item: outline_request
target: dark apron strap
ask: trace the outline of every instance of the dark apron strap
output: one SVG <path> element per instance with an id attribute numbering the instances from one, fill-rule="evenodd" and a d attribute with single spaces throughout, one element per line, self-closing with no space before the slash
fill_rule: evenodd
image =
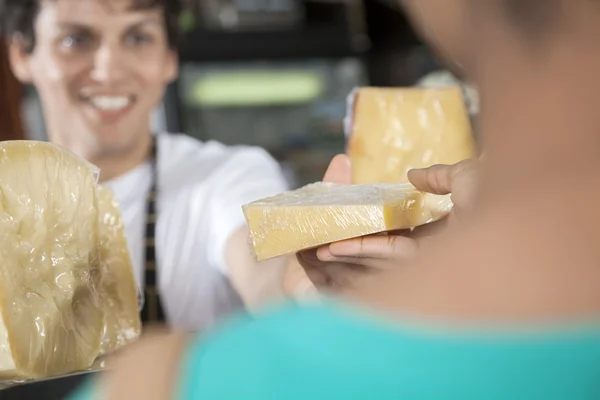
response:
<path id="1" fill-rule="evenodd" d="M 157 166 L 157 139 L 153 135 L 150 161 L 152 176 L 151 184 L 147 199 L 146 210 L 145 243 L 144 296 L 144 305 L 142 310 L 141 319 L 144 324 L 153 323 L 162 323 L 166 322 L 165 316 L 158 290 L 155 239 L 156 210 L 157 186 L 157 177 L 158 173 Z"/>

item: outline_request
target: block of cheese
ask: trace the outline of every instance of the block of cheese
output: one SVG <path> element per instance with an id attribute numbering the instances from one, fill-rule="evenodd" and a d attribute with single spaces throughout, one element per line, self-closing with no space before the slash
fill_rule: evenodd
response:
<path id="1" fill-rule="evenodd" d="M 449 196 L 441 196 L 423 193 L 408 184 L 339 185 L 319 182 L 242 206 L 249 230 L 251 246 L 256 259 L 260 261 L 346 239 L 390 231 L 413 228 L 440 219 L 452 209 L 452 203 Z"/>
<path id="2" fill-rule="evenodd" d="M 141 330 L 141 325 L 138 298 L 138 289 L 134 278 L 132 264 L 126 241 L 120 209 L 112 193 L 106 188 L 98 186 L 98 206 L 100 219 L 99 230 L 100 247 L 99 252 L 101 272 L 101 287 L 100 291 L 104 316 L 104 327 L 100 355 L 108 354 L 134 341 L 139 337 Z"/>
<path id="3" fill-rule="evenodd" d="M 368 87 L 355 90 L 350 96 L 345 128 L 348 139 L 347 150 L 352 162 L 353 183 L 398 183 L 407 182 L 407 173 L 410 169 L 428 167 L 435 164 L 453 164 L 476 155 L 476 148 L 468 114 L 459 86 L 442 88 L 376 88 Z"/>
<path id="4" fill-rule="evenodd" d="M 27 141 L 0 142 L 0 379 L 20 378 L 25 379 L 49 377 L 87 368 L 95 361 L 100 349 L 103 323 L 103 313 L 97 293 L 100 275 L 100 267 L 98 249 L 97 169 L 66 150 L 50 143 Z"/>

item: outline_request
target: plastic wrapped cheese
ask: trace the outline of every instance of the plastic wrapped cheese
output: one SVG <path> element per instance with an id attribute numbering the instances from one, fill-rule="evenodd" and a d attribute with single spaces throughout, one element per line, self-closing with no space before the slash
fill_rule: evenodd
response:
<path id="1" fill-rule="evenodd" d="M 439 70 L 430 73 L 422 78 L 417 82 L 417 86 L 428 88 L 437 88 L 452 87 L 456 86 L 460 87 L 466 107 L 470 116 L 473 118 L 479 113 L 480 105 L 480 101 L 477 89 L 471 83 L 460 80 L 447 70 Z"/>
<path id="2" fill-rule="evenodd" d="M 111 193 L 97 184 L 98 169 L 66 150 L 50 143 L 30 141 L 0 142 L 0 382 L 4 387 L 22 381 L 60 376 L 95 366 L 100 356 L 108 354 L 138 338 L 140 331 L 140 324 L 137 291 L 119 209 Z"/>
<path id="3" fill-rule="evenodd" d="M 119 207 L 112 193 L 104 187 L 98 187 L 98 204 L 100 219 L 99 231 L 100 247 L 101 287 L 100 293 L 104 315 L 104 327 L 100 355 L 109 354 L 138 338 L 141 332 L 141 325 L 138 298 L 138 289 L 135 283 L 131 259 L 129 254 Z"/>
<path id="4" fill-rule="evenodd" d="M 435 164 L 453 164 L 476 155 L 476 146 L 460 86 L 442 88 L 376 88 L 368 87 L 355 90 L 349 97 L 349 104 L 345 128 L 348 139 L 348 153 L 352 162 L 353 182 L 358 184 L 369 183 L 398 183 L 407 182 L 407 173 L 410 169 L 428 167 Z"/>
<path id="5" fill-rule="evenodd" d="M 453 207 L 449 196 L 441 196 L 424 193 L 417 190 L 409 184 L 338 185 L 320 182 L 245 205 L 243 209 L 249 230 L 251 246 L 256 259 L 260 261 L 346 239 L 395 230 L 409 229 L 443 218 Z"/>
<path id="6" fill-rule="evenodd" d="M 101 275 L 98 248 L 97 170 L 71 153 L 52 144 L 40 142 L 13 141 L 0 144 L 0 378 L 38 378 L 57 375 L 89 367 L 97 357 L 100 349 L 103 320 L 103 313 L 97 293 Z"/>

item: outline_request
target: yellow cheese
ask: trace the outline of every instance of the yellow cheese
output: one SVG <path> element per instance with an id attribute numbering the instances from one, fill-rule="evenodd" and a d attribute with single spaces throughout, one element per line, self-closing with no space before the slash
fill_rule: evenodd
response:
<path id="1" fill-rule="evenodd" d="M 351 95 L 351 99 L 346 130 L 348 135 L 348 153 L 352 162 L 353 182 L 358 184 L 369 183 L 398 183 L 407 182 L 407 173 L 410 169 L 428 167 L 435 164 L 453 164 L 476 155 L 476 148 L 467 112 L 459 86 L 435 89 L 415 88 L 361 88 Z"/>
<path id="2" fill-rule="evenodd" d="M 141 326 L 136 282 L 134 278 L 132 264 L 124 232 L 124 228 L 119 207 L 112 193 L 104 187 L 98 187 L 98 205 L 100 217 L 100 232 L 101 292 L 102 307 L 104 314 L 104 328 L 100 353 L 102 355 L 111 353 L 138 338 L 141 331 Z"/>
<path id="3" fill-rule="evenodd" d="M 245 205 L 243 209 L 249 230 L 251 244 L 255 257 L 259 261 L 341 240 L 395 230 L 413 228 L 440 219 L 450 211 L 452 206 L 449 196 L 436 196 L 418 191 L 409 184 L 347 185 L 339 185 L 327 183 L 315 183 L 296 190 L 284 193 Z"/>
<path id="4" fill-rule="evenodd" d="M 99 353 L 103 322 L 103 314 L 97 293 L 100 275 L 98 248 L 97 170 L 68 151 L 51 144 L 40 142 L 13 141 L 0 143 L 0 378 L 38 378 L 56 375 L 87 368 L 92 364 Z"/>

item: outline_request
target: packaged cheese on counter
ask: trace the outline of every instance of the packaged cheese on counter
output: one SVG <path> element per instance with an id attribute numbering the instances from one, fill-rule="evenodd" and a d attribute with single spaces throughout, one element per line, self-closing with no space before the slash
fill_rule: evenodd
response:
<path id="1" fill-rule="evenodd" d="M 453 206 L 449 196 L 433 195 L 419 191 L 409 184 L 341 185 L 319 182 L 242 206 L 249 230 L 251 246 L 256 260 L 260 261 L 346 239 L 396 230 L 410 229 L 440 219 L 449 213 Z"/>
<path id="2" fill-rule="evenodd" d="M 98 247 L 97 170 L 74 155 L 56 146 L 46 143 L 17 141 L 0 143 L 0 378 L 38 378 L 65 373 L 89 367 L 98 355 L 101 338 L 103 315 L 97 295 L 100 273 Z"/>
<path id="3" fill-rule="evenodd" d="M 3 384 L 58 376 L 89 369 L 99 357 L 134 339 L 139 333 L 139 315 L 130 311 L 137 297 L 129 259 L 120 235 L 121 222 L 114 204 L 98 186 L 98 169 L 65 149 L 49 143 L 32 141 L 0 141 L 0 380 Z"/>
<path id="4" fill-rule="evenodd" d="M 441 88 L 382 88 L 366 87 L 355 90 L 349 97 L 345 129 L 347 137 L 347 150 L 352 162 L 353 183 L 359 184 L 370 183 L 401 183 L 408 182 L 407 173 L 410 169 L 428 167 L 435 164 L 453 164 L 476 155 L 476 146 L 469 119 L 460 86 Z"/>

